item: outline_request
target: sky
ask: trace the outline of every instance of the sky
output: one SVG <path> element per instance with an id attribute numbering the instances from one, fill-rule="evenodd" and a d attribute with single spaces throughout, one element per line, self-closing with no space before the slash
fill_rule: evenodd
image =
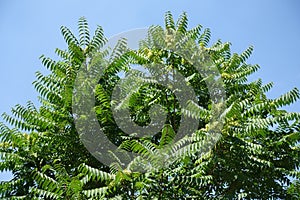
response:
<path id="1" fill-rule="evenodd" d="M 231 0 L 224 1 L 220 0 L 205 0 L 192 1 L 166 0 L 162 1 L 158 0 L 122 0 L 99 1 L 84 0 L 55 0 L 47 1 L 29 0 L 25 1 L 9 0 L 0 0 L 0 59 L 0 113 L 9 112 L 12 107 L 17 104 L 23 105 L 30 100 L 37 102 L 37 94 L 32 85 L 37 70 L 47 74 L 38 57 L 45 55 L 57 59 L 54 52 L 55 48 L 67 49 L 66 45 L 60 31 L 62 25 L 69 27 L 77 35 L 77 21 L 82 16 L 86 16 L 92 33 L 98 24 L 103 27 L 105 34 L 108 38 L 121 32 L 153 25 L 163 25 L 165 11 L 171 11 L 175 19 L 184 11 L 188 13 L 189 27 L 193 27 L 199 24 L 206 28 L 210 28 L 212 33 L 211 41 L 214 42 L 220 39 L 224 42 L 231 42 L 233 52 L 240 53 L 250 45 L 254 45 L 254 52 L 248 62 L 252 64 L 259 64 L 261 68 L 251 79 L 262 78 L 263 83 L 274 82 L 274 88 L 267 94 L 271 98 L 275 98 L 295 87 L 300 88 L 300 0 L 253 0 L 249 1 Z M 300 112 L 300 100 L 286 110 Z M 0 173 L 0 180 L 6 180 L 10 178 L 10 173 Z"/>

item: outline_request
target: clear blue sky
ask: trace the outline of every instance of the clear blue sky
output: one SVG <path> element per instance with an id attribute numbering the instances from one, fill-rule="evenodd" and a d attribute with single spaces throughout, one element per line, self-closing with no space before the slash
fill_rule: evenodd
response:
<path id="1" fill-rule="evenodd" d="M 146 27 L 153 24 L 163 25 L 164 13 L 171 10 L 175 18 L 185 10 L 188 15 L 191 27 L 200 24 L 211 29 L 213 42 L 219 39 L 231 42 L 233 51 L 240 53 L 250 45 L 254 45 L 254 52 L 249 62 L 253 64 L 258 64 L 262 67 L 253 78 L 262 78 L 264 83 L 272 81 L 276 84 L 274 88 L 269 94 L 269 98 L 273 98 L 295 87 L 300 87 L 300 0 L 253 0 L 249 1 L 231 0 L 226 1 L 218 0 L 195 1 L 189 0 L 184 1 L 174 0 L 138 0 L 126 1 L 118 0 L 103 1 L 77 0 L 62 0 L 40 1 L 29 0 L 25 1 L 9 0 L 0 0 L 0 7 L 0 56 L 1 60 L 0 65 L 0 113 L 7 112 L 16 104 L 24 104 L 29 100 L 36 102 L 37 94 L 31 84 L 35 79 L 34 72 L 39 71 L 46 72 L 39 60 L 39 56 L 44 54 L 53 58 L 55 48 L 67 48 L 58 28 L 63 24 L 75 32 L 78 18 L 85 15 L 93 32 L 97 24 L 103 27 L 107 37 L 130 29 Z M 300 111 L 300 101 L 287 109 L 291 111 Z M 10 175 L 3 172 L 0 176 L 0 180 L 7 179 Z"/>

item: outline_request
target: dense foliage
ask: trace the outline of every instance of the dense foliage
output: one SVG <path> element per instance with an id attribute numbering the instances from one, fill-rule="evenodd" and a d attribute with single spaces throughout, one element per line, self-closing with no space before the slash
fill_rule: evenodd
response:
<path id="1" fill-rule="evenodd" d="M 178 199 L 283 199 L 299 197 L 299 169 L 300 163 L 299 148 L 300 114 L 286 111 L 281 108 L 296 101 L 299 97 L 299 92 L 296 88 L 274 99 L 270 99 L 265 95 L 272 87 L 272 83 L 263 85 L 261 80 L 249 82 L 247 77 L 259 69 L 259 66 L 245 63 L 254 49 L 250 47 L 240 54 L 230 52 L 231 43 L 218 41 L 209 47 L 210 32 L 208 28 L 203 30 L 201 25 L 188 30 L 187 17 L 184 12 L 175 23 L 170 12 L 165 14 L 165 27 L 155 26 L 149 28 L 147 40 L 141 41 L 139 50 L 131 50 L 126 47 L 126 39 L 120 40 L 112 51 L 107 51 L 104 47 L 107 41 L 100 26 L 96 30 L 94 36 L 90 37 L 87 21 L 81 17 L 78 23 L 79 39 L 67 28 L 62 26 L 61 31 L 68 46 L 67 50 L 56 49 L 55 53 L 62 58 L 58 62 L 41 55 L 42 64 L 51 71 L 49 76 L 36 72 L 37 79 L 33 84 L 40 95 L 39 99 L 41 104 L 38 108 L 30 102 L 25 106 L 17 105 L 12 109 L 12 115 L 2 114 L 6 123 L 0 123 L 0 135 L 1 139 L 0 150 L 1 160 L 0 171 L 8 170 L 13 173 L 13 180 L 0 183 L 0 197 L 4 199 Z M 134 122 L 143 126 L 151 121 L 148 112 L 153 103 L 161 105 L 167 114 L 165 125 L 158 133 L 150 137 L 139 138 L 132 135 L 128 135 L 119 128 L 113 118 L 111 98 L 112 90 L 120 79 L 119 72 L 124 71 L 127 77 L 132 73 L 131 67 L 135 64 L 148 66 L 151 72 L 151 63 L 160 64 L 165 72 L 161 77 L 174 73 L 179 73 L 185 76 L 187 81 L 194 89 L 197 101 L 189 104 L 186 108 L 181 107 L 171 90 L 151 82 L 128 95 L 129 102 L 121 108 L 130 110 Z M 74 83 L 78 71 L 90 57 L 97 57 L 97 62 L 105 63 L 104 72 L 95 89 L 95 111 L 98 121 L 108 138 L 121 149 L 131 152 L 135 152 L 140 155 L 126 166 L 116 162 L 109 166 L 105 166 L 88 152 L 82 143 L 76 129 L 72 107 Z M 204 77 L 198 74 L 190 60 L 171 51 L 174 46 L 185 48 L 194 48 L 195 52 L 207 55 L 217 68 L 221 76 L 226 98 L 223 103 L 224 109 L 219 117 L 224 123 L 220 132 L 221 136 L 211 149 L 201 154 L 207 135 L 211 133 L 209 119 L 213 118 L 212 102 Z M 163 148 L 173 142 L 183 115 L 199 121 L 199 126 L 195 132 L 175 142 L 170 149 Z M 167 165 L 161 165 L 161 157 L 155 156 L 167 150 L 172 156 Z M 145 171 L 137 171 L 134 167 L 142 165 Z M 142 74 L 136 74 L 140 78 L 144 78 Z M 194 41 L 193 47 L 189 41 Z M 292 185 L 291 178 L 295 180 Z"/>

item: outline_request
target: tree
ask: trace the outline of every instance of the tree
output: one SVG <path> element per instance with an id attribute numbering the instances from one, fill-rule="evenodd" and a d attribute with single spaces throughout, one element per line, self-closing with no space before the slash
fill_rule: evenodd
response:
<path id="1" fill-rule="evenodd" d="M 1 197 L 21 198 L 30 199 L 41 197 L 47 199 L 103 199 L 107 198 L 124 199 L 248 199 L 291 198 L 294 190 L 289 177 L 299 180 L 299 144 L 300 114 L 286 111 L 281 108 L 294 102 L 299 98 L 299 92 L 296 88 L 275 99 L 268 99 L 265 93 L 272 88 L 272 83 L 263 85 L 261 79 L 250 83 L 246 78 L 259 69 L 259 65 L 251 65 L 246 63 L 254 47 L 250 47 L 240 54 L 230 52 L 231 44 L 218 41 L 209 47 L 210 31 L 199 26 L 188 30 L 188 18 L 184 12 L 175 24 L 171 12 L 167 12 L 165 18 L 165 28 L 158 26 L 149 27 L 147 38 L 141 42 L 138 50 L 129 50 L 124 39 L 119 41 L 114 50 L 110 53 L 104 49 L 105 40 L 101 27 L 97 28 L 94 38 L 90 39 L 87 22 L 83 17 L 79 21 L 79 40 L 68 29 L 62 26 L 62 33 L 68 45 L 68 51 L 55 50 L 62 60 L 57 62 L 42 56 L 42 63 L 52 72 L 47 76 L 37 73 L 37 80 L 34 84 L 41 97 L 42 106 L 37 110 L 31 102 L 25 107 L 18 105 L 12 110 L 14 117 L 3 114 L 4 119 L 15 128 L 11 129 L 1 123 L 1 170 L 12 170 L 14 177 L 12 181 L 1 183 L 0 190 Z M 71 103 L 84 100 L 73 96 L 74 84 L 80 68 L 97 63 L 105 64 L 102 77 L 97 83 L 95 94 L 96 100 L 94 109 L 98 120 L 106 135 L 120 149 L 140 155 L 125 166 L 117 160 L 108 167 L 94 158 L 85 148 L 75 126 L 74 118 L 81 119 L 87 117 L 73 112 Z M 142 126 L 148 125 L 152 121 L 148 113 L 153 103 L 160 104 L 166 114 L 165 125 L 156 135 L 139 138 L 135 135 L 129 135 L 120 129 L 113 116 L 114 105 L 118 105 L 118 112 L 128 109 L 134 122 Z M 155 83 L 159 79 L 178 81 L 184 81 L 194 89 L 195 99 L 183 106 L 172 89 Z M 129 82 L 121 82 L 126 101 L 112 102 L 113 89 L 120 83 L 119 72 L 125 71 L 125 77 L 148 81 L 146 85 L 133 89 Z M 191 134 L 176 140 L 183 117 L 198 122 L 197 129 Z M 221 89 L 211 93 L 207 80 L 219 79 L 212 85 L 224 87 L 223 102 L 216 102 L 212 96 L 222 93 Z M 132 68 L 133 64 L 142 65 L 157 78 L 146 79 L 145 73 L 136 73 Z M 206 77 L 198 73 L 196 64 L 199 57 L 207 59 L 206 65 L 200 66 L 211 73 Z M 192 50 L 193 55 L 178 53 L 178 48 Z M 208 142 L 212 142 L 213 148 L 206 150 Z M 185 79 L 173 78 L 180 73 Z M 84 64 L 88 58 L 92 58 L 90 63 Z M 144 171 L 137 171 L 137 167 L 143 167 Z M 168 153 L 168 160 L 163 156 Z M 211 118 L 215 120 L 216 124 L 211 122 Z M 215 135 L 211 130 L 220 133 Z M 215 66 L 217 71 L 210 69 Z M 216 136 L 210 141 L 211 135 Z M 104 56 L 109 54 L 109 60 Z M 161 70 L 155 68 L 158 64 Z M 168 164 L 162 166 L 162 161 Z"/>

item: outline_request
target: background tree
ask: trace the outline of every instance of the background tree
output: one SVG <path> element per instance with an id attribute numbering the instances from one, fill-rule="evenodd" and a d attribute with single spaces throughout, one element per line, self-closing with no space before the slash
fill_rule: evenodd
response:
<path id="1" fill-rule="evenodd" d="M 105 198 L 128 199 L 184 199 L 188 198 L 207 199 L 247 199 L 290 198 L 296 185 L 288 188 L 291 184 L 289 176 L 299 180 L 299 122 L 300 114 L 286 111 L 281 108 L 294 102 L 299 98 L 299 92 L 296 88 L 275 99 L 268 99 L 265 93 L 272 88 L 272 83 L 263 85 L 261 80 L 250 82 L 246 78 L 260 68 L 258 65 L 251 65 L 246 63 L 254 48 L 250 47 L 240 54 L 232 54 L 230 50 L 231 44 L 218 41 L 209 47 L 210 29 L 202 30 L 201 25 L 188 30 L 187 17 L 184 12 L 175 23 L 170 12 L 166 12 L 165 27 L 155 26 L 150 28 L 147 39 L 143 41 L 137 51 L 127 49 L 125 40 L 121 40 L 107 60 L 103 55 L 108 55 L 102 47 L 106 43 L 101 27 L 97 28 L 94 38 L 90 39 L 87 23 L 83 17 L 79 21 L 79 40 L 68 29 L 62 26 L 62 33 L 68 45 L 68 51 L 55 50 L 62 60 L 57 61 L 41 56 L 42 63 L 52 72 L 47 76 L 37 73 L 38 80 L 33 84 L 41 95 L 40 100 L 42 105 L 37 110 L 31 102 L 25 107 L 18 105 L 12 110 L 13 117 L 3 114 L 4 119 L 15 128 L 11 129 L 1 123 L 1 170 L 12 170 L 14 178 L 10 181 L 1 183 L 0 190 L 1 197 L 31 199 L 41 197 L 48 199 L 101 199 Z M 161 63 L 166 71 L 183 74 L 195 91 L 197 102 L 191 102 L 187 108 L 181 108 L 175 95 L 168 89 L 151 83 L 141 88 L 129 97 L 129 104 L 123 107 L 130 110 L 134 121 L 140 125 L 146 125 L 150 119 L 148 113 L 153 101 L 163 106 L 167 114 L 167 119 L 163 129 L 152 137 L 139 138 L 125 134 L 113 120 L 111 102 L 112 89 L 120 79 L 117 73 L 124 70 L 129 77 L 131 64 L 147 65 Z M 116 162 L 108 168 L 92 157 L 82 144 L 75 128 L 71 106 L 74 81 L 78 71 L 88 57 L 94 56 L 102 62 L 107 64 L 106 70 L 95 91 L 96 102 L 95 109 L 98 119 L 108 138 L 121 149 L 137 153 L 141 155 L 124 167 Z M 198 74 L 189 58 L 182 57 L 171 50 L 173 46 L 191 47 L 189 41 L 194 41 L 192 48 L 209 56 L 221 74 L 226 94 L 225 109 L 222 114 L 224 125 L 221 132 L 222 136 L 212 149 L 204 154 L 199 154 L 202 150 L 211 125 L 208 120 L 214 115 L 208 89 L 204 81 L 205 77 Z M 191 117 L 199 121 L 199 127 L 194 133 L 179 140 L 169 149 L 163 148 L 172 142 L 177 132 L 181 116 Z M 171 158 L 166 166 L 162 166 L 157 155 L 169 151 Z M 144 172 L 135 171 L 135 167 L 141 165 L 148 170 Z M 178 36 L 182 37 L 187 40 L 178 40 Z M 142 73 L 137 78 L 143 78 Z M 151 164 L 142 165 L 146 162 Z"/>

